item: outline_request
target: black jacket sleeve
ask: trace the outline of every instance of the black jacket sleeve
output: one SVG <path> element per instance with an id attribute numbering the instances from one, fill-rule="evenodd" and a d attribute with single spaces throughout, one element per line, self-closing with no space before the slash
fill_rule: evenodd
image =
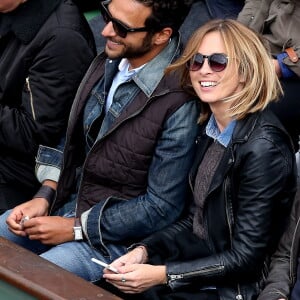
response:
<path id="1" fill-rule="evenodd" d="M 21 95 L 22 99 L 1 99 L 0 112 L 0 144 L 2 151 L 8 153 L 12 151 L 23 155 L 36 153 L 38 145 L 42 144 L 55 146 L 61 137 L 61 133 L 65 130 L 71 105 L 80 82 L 91 61 L 95 55 L 94 49 L 89 44 L 87 40 L 77 31 L 66 28 L 59 28 L 51 33 L 48 39 L 43 40 L 41 45 L 36 46 L 36 52 L 30 64 L 28 71 L 28 75 Z M 16 103 L 21 103 L 18 105 L 13 105 Z"/>

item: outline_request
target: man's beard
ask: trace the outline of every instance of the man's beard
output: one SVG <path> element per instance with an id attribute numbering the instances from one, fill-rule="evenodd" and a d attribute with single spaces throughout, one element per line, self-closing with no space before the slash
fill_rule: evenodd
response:
<path id="1" fill-rule="evenodd" d="M 129 46 L 125 48 L 123 52 L 121 52 L 118 54 L 110 53 L 106 51 L 106 53 L 110 59 L 114 59 L 123 58 L 132 59 L 141 57 L 147 53 L 152 49 L 152 41 L 153 33 L 147 33 L 147 34 L 143 40 L 142 45 L 135 47 Z"/>
<path id="2" fill-rule="evenodd" d="M 137 48 L 130 48 L 132 47 L 127 48 L 125 52 L 124 53 L 123 58 L 131 59 L 132 58 L 138 58 L 144 55 L 149 52 L 152 48 L 152 40 L 153 34 L 149 33 L 147 33 L 147 34 L 145 37 L 141 46 Z"/>

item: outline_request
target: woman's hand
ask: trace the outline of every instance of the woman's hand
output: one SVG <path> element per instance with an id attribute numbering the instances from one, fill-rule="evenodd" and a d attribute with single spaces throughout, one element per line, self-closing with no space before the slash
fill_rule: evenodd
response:
<path id="1" fill-rule="evenodd" d="M 123 266 L 133 264 L 142 264 L 147 262 L 148 257 L 146 248 L 143 246 L 138 246 L 129 252 L 115 260 L 110 265 L 118 269 Z"/>
<path id="2" fill-rule="evenodd" d="M 162 284 L 166 284 L 167 280 L 166 275 L 166 266 L 155 266 L 147 264 L 126 264 L 118 268 L 119 274 L 112 273 L 106 269 L 103 276 L 107 281 L 125 293 L 129 293 L 131 294 L 136 293 L 140 293 L 154 286 Z"/>

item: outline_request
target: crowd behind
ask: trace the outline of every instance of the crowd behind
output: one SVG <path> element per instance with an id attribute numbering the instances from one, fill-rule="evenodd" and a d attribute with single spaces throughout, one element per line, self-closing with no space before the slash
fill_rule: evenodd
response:
<path id="1" fill-rule="evenodd" d="M 69 271 L 119 295 L 124 299 L 300 300 L 300 177 L 300 106 L 298 102 L 300 87 L 300 2 L 296 0 L 148 0 L 105 0 L 89 6 L 80 0 L 3 0 L 0 7 L 0 235 L 26 248 Z M 88 21 L 81 11 L 99 8 L 99 15 Z M 92 261 L 92 257 L 110 265 L 105 269 Z"/>

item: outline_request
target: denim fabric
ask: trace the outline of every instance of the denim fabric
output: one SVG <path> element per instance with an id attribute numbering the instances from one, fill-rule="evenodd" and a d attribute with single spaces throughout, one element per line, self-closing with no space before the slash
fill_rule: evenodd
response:
<path id="1" fill-rule="evenodd" d="M 41 163 L 45 165 L 54 166 L 59 166 L 62 160 L 62 154 L 63 152 L 58 147 L 56 148 L 48 147 L 40 144 L 36 160 L 37 163 Z"/>
<path id="2" fill-rule="evenodd" d="M 194 156 L 195 140 L 197 133 L 197 120 L 199 113 L 197 102 L 195 99 L 184 104 L 164 121 L 162 133 L 157 141 L 154 155 L 149 169 L 147 193 L 126 201 L 110 197 L 106 200 L 99 197 L 100 203 L 95 205 L 89 210 L 81 215 L 81 220 L 84 232 L 90 245 L 76 242 L 64 244 L 47 251 L 43 256 L 50 260 L 55 257 L 55 263 L 61 265 L 66 261 L 60 262 L 58 253 L 61 251 L 63 257 L 72 250 L 73 260 L 80 261 L 80 256 L 84 253 L 86 265 L 95 248 L 99 250 L 97 257 L 101 259 L 100 252 L 110 261 L 126 251 L 125 244 L 132 239 L 137 239 L 162 228 L 175 221 L 181 214 L 185 204 L 185 194 L 187 189 L 188 173 Z M 153 93 L 164 75 L 164 69 L 179 53 L 179 42 L 178 38 L 173 38 L 165 49 L 134 76 L 131 80 L 120 85 L 115 94 L 113 103 L 104 117 L 97 139 L 100 144 L 101 139 L 111 131 L 112 125 L 122 112 L 141 90 L 151 99 Z M 105 66 L 105 75 L 93 88 L 84 110 L 83 125 L 86 141 L 87 159 L 89 155 L 89 150 L 93 145 L 94 136 L 90 136 L 90 129 L 92 124 L 102 113 L 111 82 L 118 68 L 119 61 L 107 60 Z M 52 158 L 51 153 L 56 149 L 44 148 L 38 153 L 43 154 L 36 159 L 42 166 L 43 158 L 47 158 L 46 164 L 49 168 L 60 167 L 60 160 L 56 152 Z M 95 272 L 95 276 L 87 275 L 88 280 L 93 280 L 100 275 L 96 268 L 90 269 L 88 265 L 86 272 Z M 166 97 L 165 101 L 172 101 L 172 96 L 167 97 L 171 88 L 166 86 L 161 95 Z M 81 276 L 81 268 L 76 267 L 71 271 Z M 65 268 L 70 269 L 71 263 L 66 262 Z M 78 265 L 82 265 L 81 261 Z"/>
<path id="3" fill-rule="evenodd" d="M 101 279 L 103 271 L 102 267 L 92 262 L 90 258 L 94 257 L 107 263 L 110 263 L 117 258 L 127 252 L 126 247 L 119 245 L 108 244 L 107 247 L 111 256 L 103 256 L 103 254 L 93 248 L 87 243 L 83 241 L 81 242 L 68 242 L 52 247 L 44 245 L 38 241 L 29 240 L 27 237 L 22 237 L 15 235 L 7 229 L 6 220 L 11 211 L 9 210 L 0 216 L 0 228 L 1 236 L 39 255 L 45 259 L 83 278 L 84 279 L 92 282 Z M 68 212 L 64 216 L 71 216 Z"/>
<path id="4" fill-rule="evenodd" d="M 54 148 L 41 145 L 40 144 L 36 158 L 35 173 L 37 178 L 40 183 L 47 179 L 49 180 L 58 181 L 60 174 L 60 170 L 62 162 L 63 156 L 63 150 L 65 142 L 65 135 L 60 141 L 60 143 Z"/>
<path id="5" fill-rule="evenodd" d="M 231 140 L 234 129 L 236 126 L 236 120 L 232 120 L 222 132 L 221 133 L 217 125 L 214 115 L 212 114 L 207 125 L 206 126 L 206 134 L 210 137 L 217 141 L 225 147 L 227 148 L 228 145 Z"/>
<path id="6" fill-rule="evenodd" d="M 194 142 L 197 131 L 196 122 L 198 111 L 195 102 L 189 102 L 176 111 L 165 123 L 165 129 L 161 137 L 158 141 L 152 163 L 149 170 L 148 185 L 147 193 L 129 201 L 122 200 L 111 197 L 105 201 L 102 201 L 86 212 L 82 214 L 81 218 L 86 235 L 90 238 L 92 244 L 102 248 L 101 240 L 112 241 L 127 240 L 140 238 L 166 226 L 176 220 L 182 211 L 185 204 L 185 196 L 187 185 L 187 175 L 192 162 L 194 151 Z"/>
<path id="7" fill-rule="evenodd" d="M 99 132 L 98 139 L 104 136 L 108 131 L 115 119 L 120 115 L 122 111 L 134 98 L 137 92 L 141 89 L 144 93 L 150 97 L 162 78 L 164 73 L 164 70 L 179 53 L 179 42 L 177 38 L 174 38 L 164 50 L 144 67 L 139 73 L 134 76 L 133 81 L 136 84 L 122 84 L 116 92 L 115 97 L 119 101 L 114 101 L 105 116 Z M 111 60 L 107 59 L 105 66 L 105 75 L 92 90 L 91 95 L 86 105 L 84 113 L 84 123 L 83 125 L 86 136 L 87 145 L 91 146 L 91 142 L 88 133 L 91 125 L 104 109 L 105 99 L 107 95 L 114 76 L 117 70 L 118 70 L 119 60 Z M 60 143 L 56 149 L 40 145 L 36 160 L 37 164 L 37 168 L 41 165 L 45 165 L 52 167 L 61 168 L 62 158 L 62 151 L 65 141 L 65 137 Z M 86 147 L 88 152 L 90 147 Z"/>

